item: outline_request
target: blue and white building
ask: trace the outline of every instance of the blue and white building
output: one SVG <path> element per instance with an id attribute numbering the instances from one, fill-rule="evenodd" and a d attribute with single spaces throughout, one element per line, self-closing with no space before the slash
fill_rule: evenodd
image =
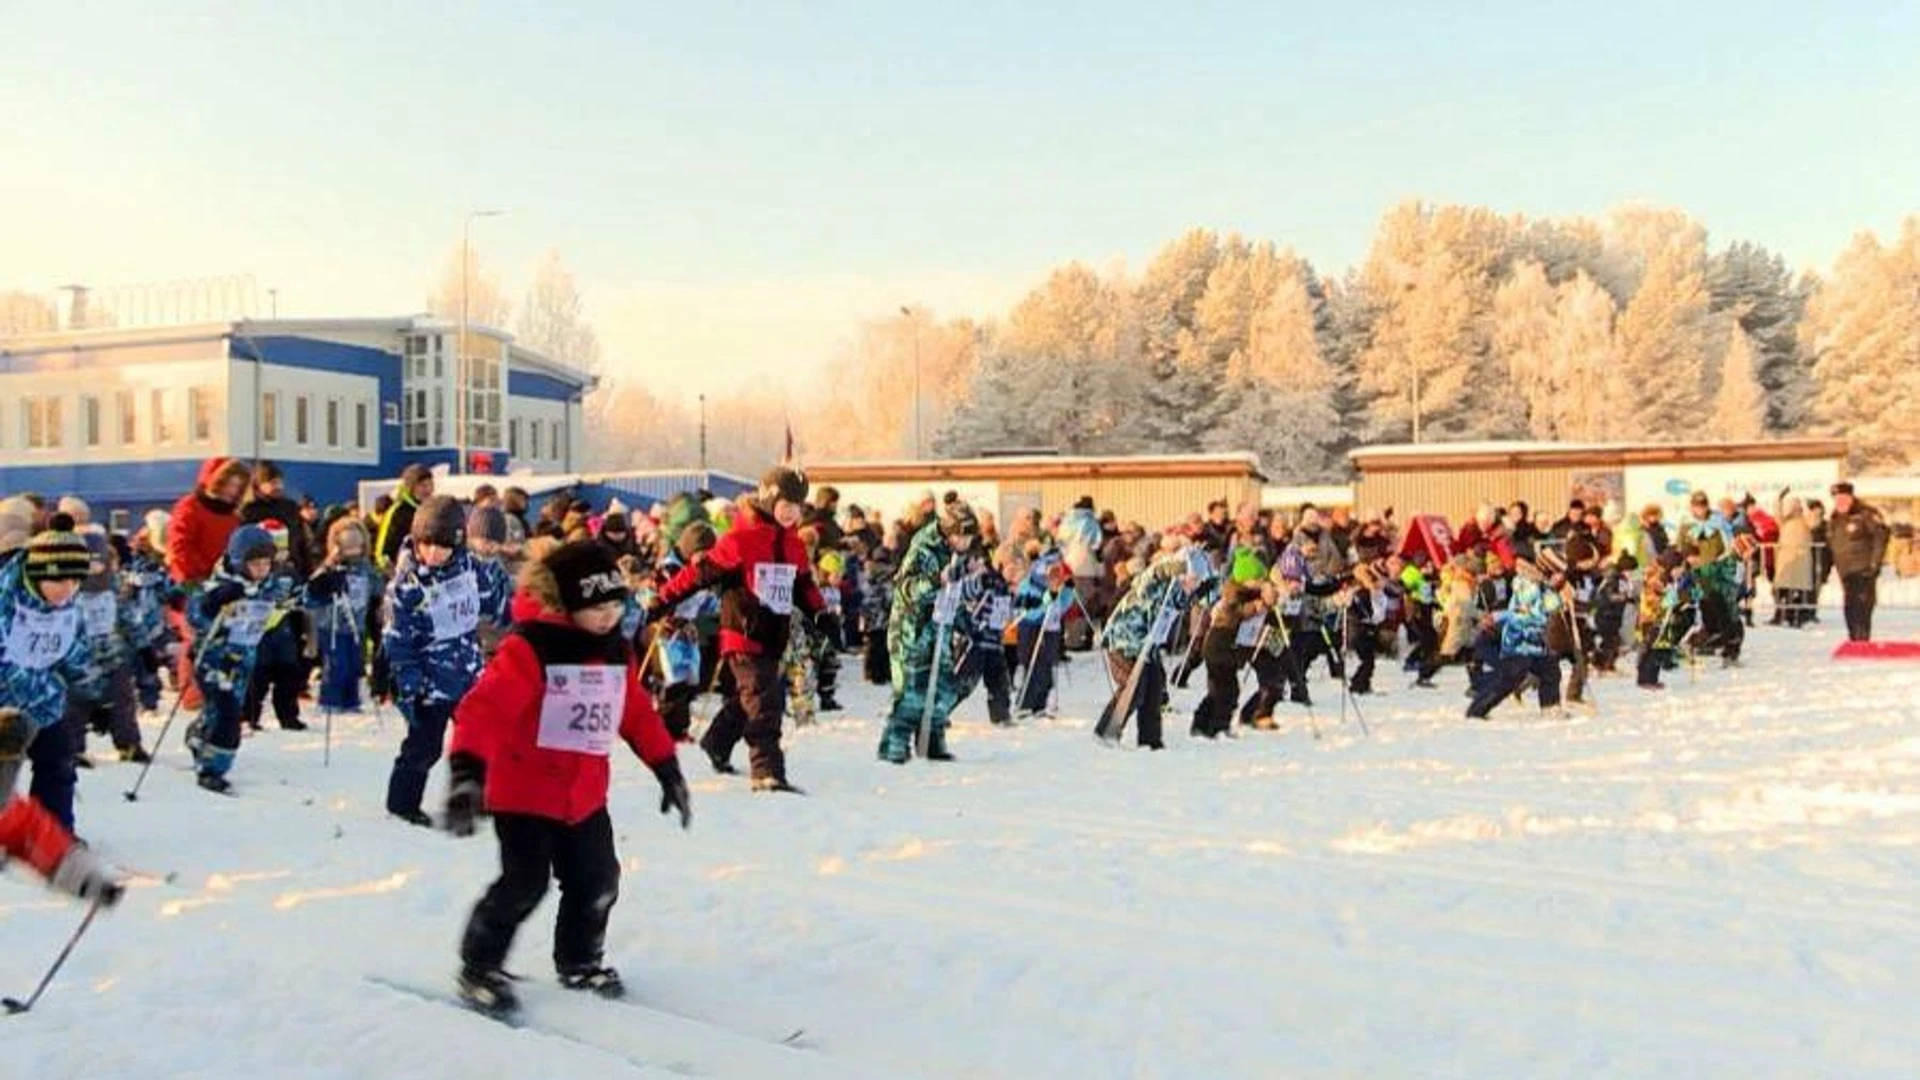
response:
<path id="1" fill-rule="evenodd" d="M 212 456 L 273 460 L 286 470 L 289 489 L 324 504 L 352 501 L 359 481 L 392 476 L 414 462 L 469 472 L 577 473 L 583 463 L 582 401 L 592 377 L 517 344 L 502 330 L 470 325 L 465 332 L 467 429 L 460 438 L 459 327 L 427 315 L 386 318 L 248 320 L 161 328 L 71 330 L 0 340 L 0 493 L 78 494 L 100 515 L 169 505 L 193 486 L 201 463 Z"/>

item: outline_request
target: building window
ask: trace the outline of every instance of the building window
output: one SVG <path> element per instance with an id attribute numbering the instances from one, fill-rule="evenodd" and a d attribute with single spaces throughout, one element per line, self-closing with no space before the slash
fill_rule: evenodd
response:
<path id="1" fill-rule="evenodd" d="M 279 393 L 271 391 L 262 393 L 260 408 L 260 428 L 262 441 L 269 443 L 277 443 L 279 438 L 278 433 L 278 415 Z"/>
<path id="2" fill-rule="evenodd" d="M 550 424 L 551 452 L 549 459 L 556 462 L 562 460 L 561 445 L 563 430 L 562 422 L 555 421 Z"/>
<path id="3" fill-rule="evenodd" d="M 341 443 L 340 418 L 340 400 L 336 398 L 330 398 L 326 402 L 325 421 L 326 445 L 330 448 L 338 448 Z"/>
<path id="4" fill-rule="evenodd" d="M 420 448 L 430 446 L 432 415 L 429 405 L 429 395 L 427 389 L 419 388 L 407 392 L 403 397 L 403 423 L 405 427 L 405 445 L 409 448 Z"/>
<path id="5" fill-rule="evenodd" d="M 22 400 L 22 422 L 24 447 L 29 450 L 47 450 L 58 449 L 61 445 L 61 428 L 60 399 L 48 397 L 29 397 Z"/>
<path id="6" fill-rule="evenodd" d="M 101 402 L 97 396 L 86 395 L 81 397 L 81 445 L 86 448 L 95 448 L 100 446 L 102 441 L 101 422 Z"/>
<path id="7" fill-rule="evenodd" d="M 309 444 L 310 438 L 310 398 L 306 395 L 300 395 L 295 398 L 294 419 L 294 438 L 297 445 L 304 446 Z"/>
<path id="8" fill-rule="evenodd" d="M 436 386 L 433 391 L 431 419 L 431 446 L 446 446 L 446 436 L 445 419 L 446 413 L 444 388 Z"/>
<path id="9" fill-rule="evenodd" d="M 169 445 L 174 441 L 175 432 L 170 414 L 170 393 L 164 389 L 156 389 L 151 392 L 152 432 L 154 445 L 159 446 Z"/>
<path id="10" fill-rule="evenodd" d="M 502 343 L 489 337 L 470 335 L 467 348 L 467 401 L 466 432 L 468 445 L 480 448 L 498 448 L 502 443 L 501 419 L 502 395 Z"/>
<path id="11" fill-rule="evenodd" d="M 371 411 L 369 403 L 364 401 L 360 401 L 355 403 L 355 448 L 362 450 L 368 449 L 370 444 L 370 415 Z"/>
<path id="12" fill-rule="evenodd" d="M 508 433 L 509 453 L 510 457 L 517 457 L 520 452 L 520 419 L 511 419 L 508 423 Z"/>
<path id="13" fill-rule="evenodd" d="M 211 392 L 205 388 L 197 387 L 188 389 L 189 430 L 191 440 L 196 443 L 206 443 L 211 441 L 211 415 L 212 411 Z"/>
<path id="14" fill-rule="evenodd" d="M 537 419 L 531 421 L 529 429 L 530 438 L 529 457 L 539 459 L 542 444 L 543 422 Z"/>
<path id="15" fill-rule="evenodd" d="M 132 390 L 121 390 L 116 392 L 116 406 L 119 428 L 119 441 L 122 446 L 133 446 L 137 441 L 137 413 L 136 396 Z"/>

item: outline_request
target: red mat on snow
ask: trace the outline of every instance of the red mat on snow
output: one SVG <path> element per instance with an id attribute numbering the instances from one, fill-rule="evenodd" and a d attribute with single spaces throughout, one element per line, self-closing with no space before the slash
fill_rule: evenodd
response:
<path id="1" fill-rule="evenodd" d="M 1901 660 L 1920 660 L 1920 642 L 1908 641 L 1849 641 L 1839 645 L 1832 654 L 1835 659 Z"/>

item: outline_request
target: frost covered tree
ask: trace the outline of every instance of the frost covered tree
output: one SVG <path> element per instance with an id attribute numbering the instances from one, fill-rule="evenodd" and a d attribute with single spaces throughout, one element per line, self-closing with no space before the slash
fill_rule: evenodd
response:
<path id="1" fill-rule="evenodd" d="M 1137 417 L 1141 397 L 1140 330 L 1125 283 L 1108 282 L 1081 263 L 1061 268 L 1018 304 L 1004 325 L 987 334 L 980 361 L 934 447 L 941 455 L 954 456 L 1013 446 L 1049 446 L 1068 452 L 1121 452 L 1151 448 L 1140 440 Z"/>
<path id="2" fill-rule="evenodd" d="M 595 374 L 600 369 L 601 349 L 597 334 L 586 318 L 582 299 L 574 276 L 566 267 L 558 250 L 549 250 L 542 257 L 520 310 L 516 331 L 519 342 L 565 364 Z"/>
<path id="3" fill-rule="evenodd" d="M 1767 430 L 1780 433 L 1798 430 L 1807 422 L 1813 394 L 1812 363 L 1801 341 L 1799 326 L 1805 313 L 1810 282 L 1795 279 L 1781 257 L 1756 244 L 1741 241 L 1715 254 L 1707 264 L 1707 282 L 1711 297 L 1710 309 L 1716 314 L 1727 313 L 1737 318 L 1742 331 L 1752 339 L 1757 376 L 1767 395 Z"/>
<path id="4" fill-rule="evenodd" d="M 1885 245 L 1869 231 L 1858 234 L 1836 262 L 1832 275 L 1811 297 L 1802 329 L 1806 346 L 1815 357 L 1814 372 L 1818 387 L 1812 408 L 1816 431 L 1848 438 L 1859 466 L 1904 468 L 1920 462 L 1920 217 L 1909 217 L 1894 244 Z"/>
<path id="5" fill-rule="evenodd" d="M 465 251 L 465 287 L 467 317 L 470 323 L 496 328 L 507 328 L 511 305 L 497 277 L 486 270 L 477 246 L 468 245 Z M 446 320 L 457 320 L 461 317 L 463 281 L 462 268 L 463 246 L 456 244 L 448 254 L 438 285 L 427 299 L 427 311 Z"/>
<path id="6" fill-rule="evenodd" d="M 1192 418 L 1207 410 L 1219 389 L 1217 378 L 1210 378 L 1206 365 L 1196 362 L 1195 330 L 1198 306 L 1223 252 L 1218 235 L 1208 230 L 1195 228 L 1162 249 L 1147 266 L 1136 293 L 1145 375 L 1139 411 L 1134 421 L 1141 443 L 1162 452 L 1192 451 L 1199 447 L 1201 434 Z"/>
<path id="7" fill-rule="evenodd" d="M 1613 296 L 1592 277 L 1582 271 L 1557 289 L 1551 352 L 1560 367 L 1563 393 L 1550 407 L 1557 438 L 1581 441 L 1604 441 L 1628 438 L 1620 422 L 1631 396 L 1618 360 L 1615 333 L 1617 310 Z"/>
<path id="8" fill-rule="evenodd" d="M 1617 341 L 1621 374 L 1630 393 L 1622 411 L 1626 438 L 1679 442 L 1697 435 L 1704 422 L 1709 333 L 1708 296 L 1704 279 L 1704 235 L 1692 229 L 1670 232 L 1665 246 L 1650 253 L 1638 287 L 1617 321 Z"/>
<path id="9" fill-rule="evenodd" d="M 50 332 L 58 328 L 58 316 L 53 305 L 41 297 L 18 291 L 0 292 L 0 337 Z"/>
<path id="10" fill-rule="evenodd" d="M 1310 270 L 1290 256 L 1276 265 L 1281 272 L 1265 289 L 1249 319 L 1245 339 L 1225 361 L 1223 408 L 1206 432 L 1203 445 L 1207 450 L 1255 452 L 1269 476 L 1283 481 L 1306 482 L 1332 478 L 1341 472 L 1339 415 L 1336 403 L 1337 379 L 1321 351 L 1319 305 L 1309 289 Z"/>
<path id="11" fill-rule="evenodd" d="M 1530 258 L 1518 264 L 1494 296 L 1493 348 L 1503 362 L 1513 388 L 1525 402 L 1530 436 L 1537 439 L 1551 439 L 1561 435 L 1554 398 L 1561 390 L 1555 343 L 1558 295 L 1543 265 Z"/>
<path id="12" fill-rule="evenodd" d="M 1758 378 L 1757 352 L 1753 339 L 1736 323 L 1728 328 L 1728 343 L 1721 363 L 1718 387 L 1714 394 L 1712 412 L 1708 422 L 1708 432 L 1714 438 L 1724 440 L 1755 440 L 1766 433 L 1768 405 L 1766 393 Z"/>
<path id="13" fill-rule="evenodd" d="M 1485 209 L 1405 203 L 1386 214 L 1360 279 L 1380 309 L 1367 349 L 1357 358 L 1360 391 L 1369 401 L 1369 438 L 1401 439 L 1413 434 L 1417 401 L 1422 439 L 1432 441 L 1512 437 L 1525 431 L 1524 407 L 1515 395 L 1503 390 L 1504 376 L 1491 344 L 1493 295 L 1508 258 L 1508 223 Z"/>

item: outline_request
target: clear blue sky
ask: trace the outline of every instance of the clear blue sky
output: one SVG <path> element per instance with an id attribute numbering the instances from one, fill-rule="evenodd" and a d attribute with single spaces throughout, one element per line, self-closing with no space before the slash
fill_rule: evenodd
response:
<path id="1" fill-rule="evenodd" d="M 482 250 L 517 296 L 539 251 L 558 246 L 580 275 L 613 358 L 681 393 L 818 363 L 860 318 L 919 301 L 943 314 L 990 313 L 1065 259 L 1141 261 L 1186 226 L 1205 225 L 1277 239 L 1336 272 L 1363 255 L 1380 212 L 1410 195 L 1543 215 L 1598 214 L 1627 199 L 1678 205 L 1705 221 L 1715 242 L 1747 237 L 1778 249 L 1796 266 L 1825 267 L 1856 229 L 1891 230 L 1920 204 L 1920 6 L 1912 3 L 1280 3 L 1039 5 L 1026 3 L 320 4 L 0 1 L 0 185 L 9 224 L 0 245 L 0 286 L 40 291 L 70 279 L 105 285 L 248 271 L 281 289 L 283 312 L 344 314 L 417 309 L 470 207 L 506 206 L 510 216 L 476 226 Z"/>

